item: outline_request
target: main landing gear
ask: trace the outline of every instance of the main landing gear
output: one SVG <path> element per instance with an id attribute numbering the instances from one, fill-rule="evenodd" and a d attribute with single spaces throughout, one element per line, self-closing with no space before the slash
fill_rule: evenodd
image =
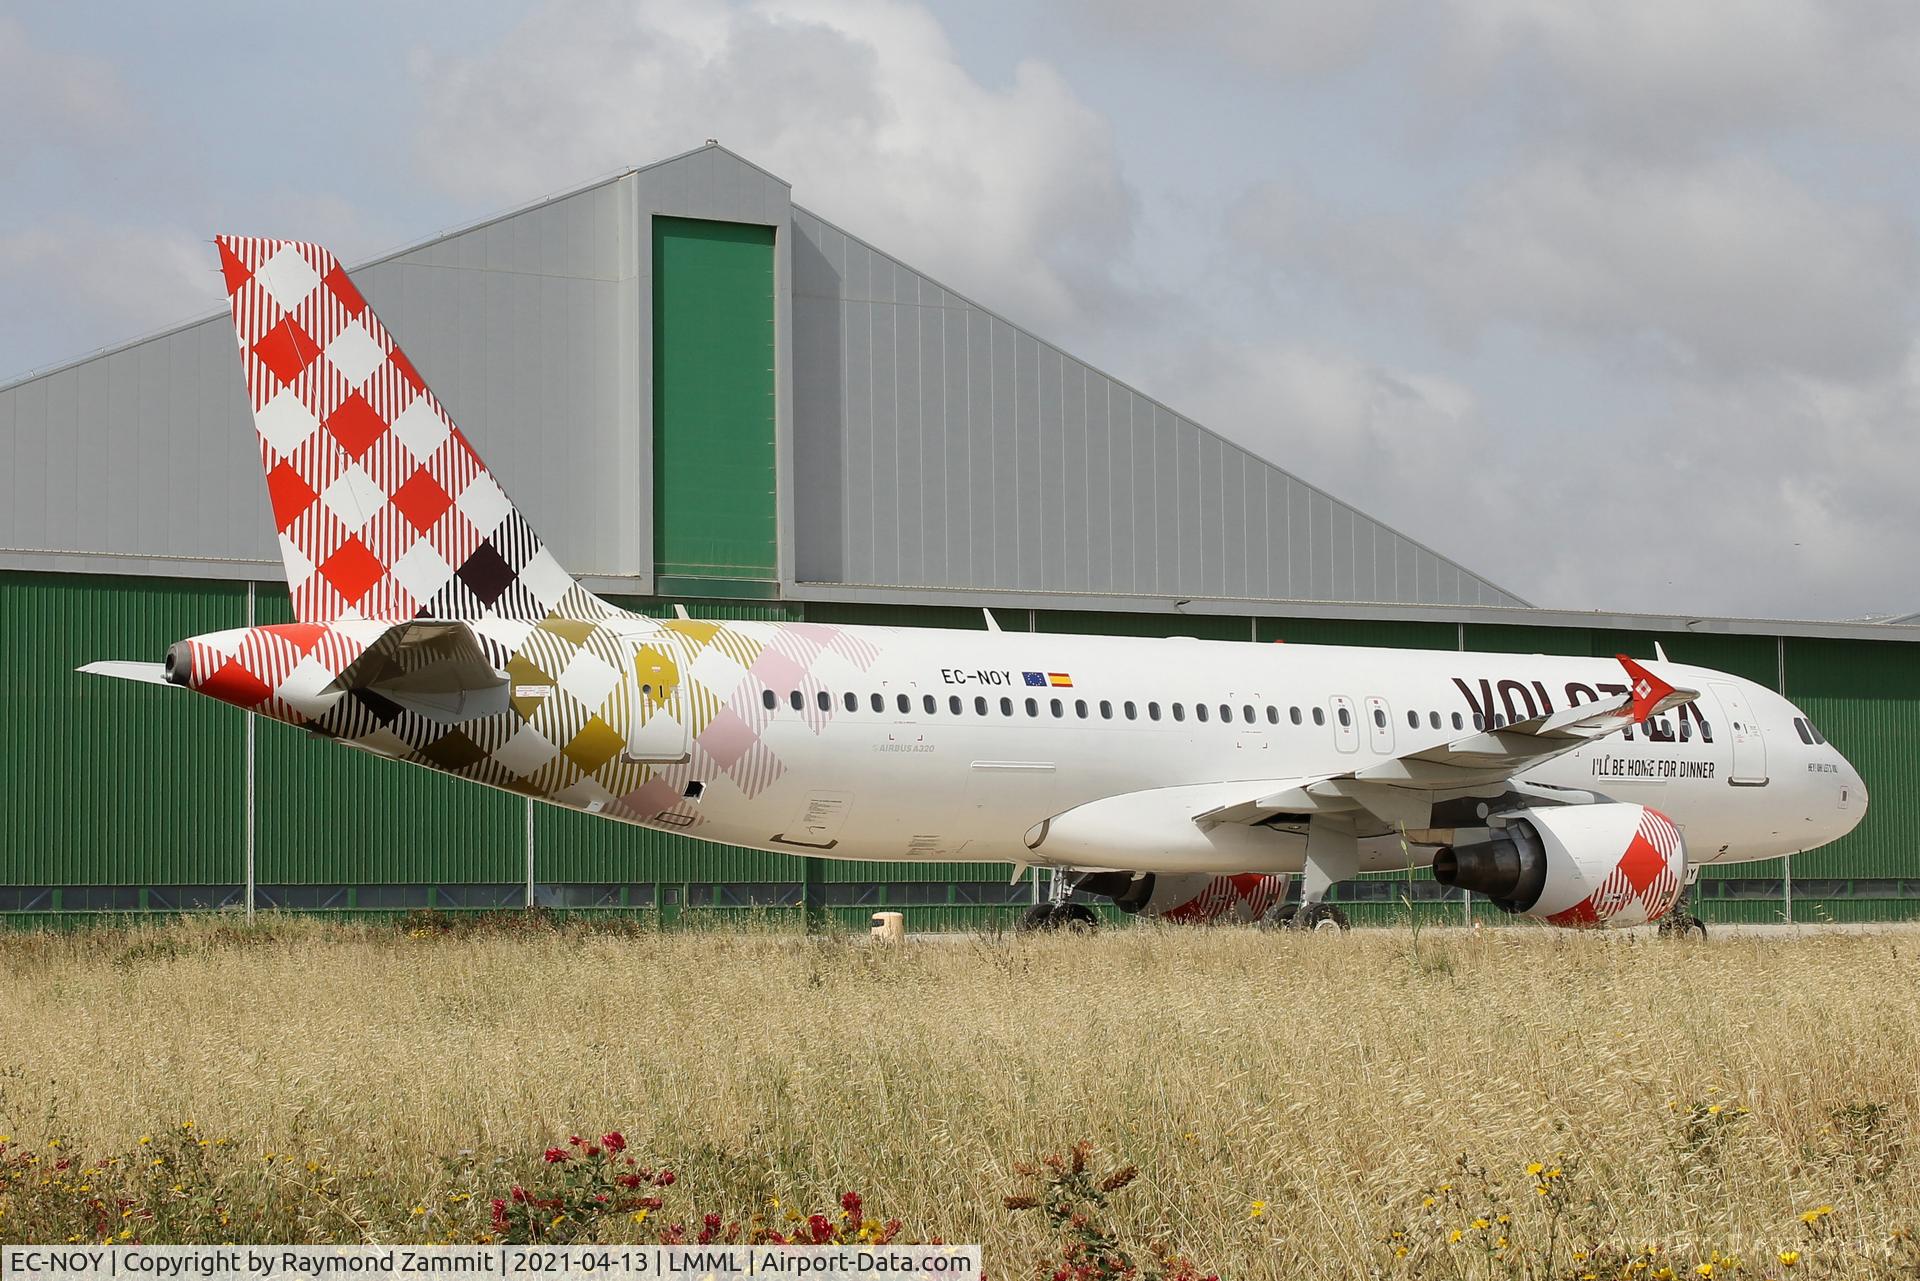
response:
<path id="1" fill-rule="evenodd" d="M 1698 872 L 1698 868 L 1691 868 L 1678 901 L 1660 921 L 1658 927 L 1658 936 L 1664 938 L 1695 938 L 1703 940 L 1708 936 L 1705 922 L 1691 911 L 1691 899 Z"/>
<path id="2" fill-rule="evenodd" d="M 1303 915 L 1298 904 L 1277 904 L 1265 913 L 1259 923 L 1262 929 L 1290 928 L 1320 932 L 1343 932 L 1351 929 L 1351 922 L 1344 912 L 1332 903 L 1320 902 L 1307 907 Z"/>

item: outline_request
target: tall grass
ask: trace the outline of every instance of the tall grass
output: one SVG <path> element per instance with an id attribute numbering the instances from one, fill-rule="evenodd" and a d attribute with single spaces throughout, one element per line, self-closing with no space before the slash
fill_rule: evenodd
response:
<path id="1" fill-rule="evenodd" d="M 538 1175 L 537 1153 L 571 1135 L 623 1130 L 632 1152 L 673 1167 L 706 1206 L 744 1217 L 774 1204 L 831 1205 L 849 1188 L 915 1235 L 984 1243 L 994 1275 L 1028 1275 L 1056 1250 L 1040 1217 L 1007 1212 L 1003 1198 L 1032 1182 L 1019 1163 L 1090 1139 L 1101 1162 L 1138 1164 L 1139 1177 L 1107 1207 L 1121 1236 L 1164 1244 L 1227 1276 L 1512 1275 L 1552 1234 L 1561 1257 L 1659 1245 L 1644 1276 L 1736 1253 L 1751 1276 L 1828 1267 L 1861 1276 L 1920 1223 L 1920 1154 L 1906 1155 L 1920 1111 L 1920 937 L 1901 935 L 1680 942 L 1534 931 L 1424 932 L 1416 957 L 1404 932 L 1297 937 L 1242 930 L 1123 929 L 1092 936 L 879 943 L 763 931 L 609 935 L 570 930 L 449 933 L 291 921 L 243 929 L 207 923 L 0 938 L 0 1129 L 14 1149 L 142 1159 L 156 1137 L 188 1136 L 236 1206 L 330 1178 L 333 1211 L 262 1223 L 315 1238 L 473 1236 L 489 1186 Z M 19 1239 L 45 1192 L 22 1180 L 0 1196 L 0 1239 Z"/>

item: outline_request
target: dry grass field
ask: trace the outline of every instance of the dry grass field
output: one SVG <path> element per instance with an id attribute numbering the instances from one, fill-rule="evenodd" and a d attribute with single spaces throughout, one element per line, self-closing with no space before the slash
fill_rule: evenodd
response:
<path id="1" fill-rule="evenodd" d="M 652 1213 L 574 1214 L 553 1233 L 639 1239 L 706 1214 L 779 1228 L 860 1191 L 867 1205 L 834 1230 L 899 1218 L 901 1237 L 983 1242 L 994 1277 L 1053 1276 L 1076 1230 L 1083 1276 L 1123 1275 L 1092 1256 L 1122 1251 L 1149 1276 L 1175 1254 L 1220 1277 L 1920 1276 L 1910 1232 L 1920 1227 L 1920 937 L 1910 934 L 1675 943 L 1527 929 L 1296 937 L 1243 930 L 1120 929 L 1098 936 L 885 943 L 765 931 L 610 935 L 570 930 L 428 931 L 281 921 L 251 930 L 208 923 L 0 940 L 0 1238 L 476 1240 L 500 1229 L 490 1203 L 518 1184 L 537 1202 L 584 1163 L 568 1136 L 622 1132 L 628 1157 L 676 1172 Z M 1029 1163 L 1085 1141 L 1094 1145 L 1085 1175 Z M 1083 1225 L 1049 1223 L 1047 1197 L 1085 1212 Z M 1097 1182 L 1128 1164 L 1139 1173 L 1109 1197 Z M 1008 1209 L 1007 1197 L 1038 1196 L 1040 1209 Z"/>

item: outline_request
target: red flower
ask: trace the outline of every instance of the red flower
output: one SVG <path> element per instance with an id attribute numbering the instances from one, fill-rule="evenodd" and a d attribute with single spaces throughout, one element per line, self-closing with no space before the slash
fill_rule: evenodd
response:
<path id="1" fill-rule="evenodd" d="M 637 1174 L 626 1174 L 616 1178 L 615 1183 L 624 1189 L 631 1190 L 638 1188 L 642 1181 Z"/>
<path id="2" fill-rule="evenodd" d="M 652 1179 L 656 1186 L 670 1186 L 675 1183 L 677 1177 L 671 1169 L 663 1169 Z"/>
<path id="3" fill-rule="evenodd" d="M 516 1203 L 521 1203 L 527 1200 L 528 1195 L 525 1189 L 518 1185 L 511 1187 L 510 1193 L 512 1200 Z"/>
<path id="4" fill-rule="evenodd" d="M 834 1232 L 833 1226 L 826 1216 L 816 1213 L 808 1217 L 808 1227 L 813 1239 L 813 1244 L 824 1244 L 832 1239 Z"/>
<path id="5" fill-rule="evenodd" d="M 861 1197 L 857 1192 L 847 1191 L 840 1197 L 840 1204 L 843 1210 L 848 1216 L 856 1221 L 860 1219 L 863 1201 Z"/>
<path id="6" fill-rule="evenodd" d="M 494 1231 L 499 1232 L 505 1231 L 508 1225 L 506 1202 L 499 1198 L 492 1198 L 491 1203 L 491 1225 Z"/>
<path id="7" fill-rule="evenodd" d="M 569 1154 L 563 1149 L 555 1147 L 546 1150 L 544 1156 L 545 1162 L 553 1164 L 565 1163 L 569 1158 Z"/>
<path id="8" fill-rule="evenodd" d="M 601 1143 L 607 1151 L 616 1153 L 626 1150 L 626 1141 L 622 1133 L 615 1131 L 602 1136 Z"/>
<path id="9" fill-rule="evenodd" d="M 591 1159 L 600 1156 L 600 1149 L 596 1146 L 590 1145 L 585 1148 L 585 1156 Z"/>
<path id="10" fill-rule="evenodd" d="M 585 1145 L 585 1141 L 580 1135 L 572 1135 L 569 1139 L 569 1144 L 577 1147 Z"/>
<path id="11" fill-rule="evenodd" d="M 651 1196 L 639 1199 L 641 1207 L 651 1211 L 658 1211 L 664 1204 L 663 1199 L 657 1196 Z"/>

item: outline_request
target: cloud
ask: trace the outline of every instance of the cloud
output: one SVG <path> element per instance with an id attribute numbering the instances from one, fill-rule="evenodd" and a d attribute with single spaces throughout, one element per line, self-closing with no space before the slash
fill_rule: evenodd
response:
<path id="1" fill-rule="evenodd" d="M 0 118 L 7 123 L 0 140 L 0 176 L 14 171 L 29 151 L 42 148 L 88 146 L 121 140 L 137 123 L 118 75 L 112 64 L 95 57 L 70 54 L 37 46 L 19 20 L 0 16 Z"/>
<path id="2" fill-rule="evenodd" d="M 1560 0 L 1451 0 L 1427 71 L 1457 91 L 1485 95 L 1504 85 L 1528 104 L 1519 126 L 1644 157 L 1782 129 L 1839 128 L 1858 136 L 1912 140 L 1920 135 L 1920 9 L 1901 0 L 1695 0 L 1679 6 L 1663 0 L 1618 0 L 1604 5 L 1568 4 Z"/>
<path id="3" fill-rule="evenodd" d="M 1064 324 L 1092 311 L 1113 292 L 1132 231 L 1131 200 L 1121 179 L 1109 129 L 1052 68 L 1038 61 L 1020 61 L 1005 85 L 984 85 L 961 66 L 940 24 L 919 6 L 887 0 L 772 0 L 747 6 L 598 0 L 550 0 L 493 50 L 475 59 L 419 59 L 426 108 L 419 153 L 437 180 L 472 197 L 498 202 L 520 200 L 685 149 L 710 136 L 792 182 L 800 201 L 966 292 L 981 295 L 1035 326 Z"/>
<path id="4" fill-rule="evenodd" d="M 1332 5 L 1315 0 L 1217 0 L 1201 5 L 1171 5 L 1162 0 L 1074 0 L 1069 9 L 1079 26 L 1100 38 L 1135 42 L 1165 49 L 1168 45 L 1209 49 L 1258 70 L 1287 77 L 1314 76 L 1344 68 L 1373 52 L 1390 20 L 1405 20 L 1415 8 L 1406 0 L 1346 0 Z"/>
<path id="5" fill-rule="evenodd" d="M 1888 209 L 1818 196 L 1757 156 L 1741 155 L 1677 168 L 1550 159 L 1501 174 L 1444 217 L 1354 215 L 1304 202 L 1298 193 L 1269 187 L 1255 191 L 1232 218 L 1238 234 L 1284 271 L 1332 277 L 1368 298 L 1416 298 L 1438 330 L 1460 337 L 1504 325 L 1553 334 L 1573 343 L 1649 347 L 1655 357 L 1703 375 L 1722 377 L 1762 368 L 1832 378 L 1882 374 L 1902 361 L 1913 312 L 1916 259 L 1911 231 Z"/>

